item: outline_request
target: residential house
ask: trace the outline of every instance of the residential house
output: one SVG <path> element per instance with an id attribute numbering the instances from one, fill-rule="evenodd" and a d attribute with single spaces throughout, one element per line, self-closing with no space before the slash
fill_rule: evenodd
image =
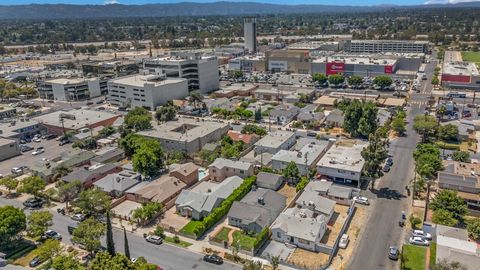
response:
<path id="1" fill-rule="evenodd" d="M 325 126 L 330 127 L 343 127 L 344 120 L 344 116 L 342 111 L 338 109 L 334 109 L 325 117 L 325 121 L 324 122 Z"/>
<path id="2" fill-rule="evenodd" d="M 317 215 L 311 210 L 294 207 L 287 209 L 282 213 L 278 217 L 271 226 L 272 238 L 276 241 L 287 244 L 294 245 L 300 248 L 316 252 L 318 252 L 320 248 L 322 238 L 326 232 L 327 224 L 326 217 L 323 215 Z"/>
<path id="3" fill-rule="evenodd" d="M 322 112 L 318 112 L 316 111 L 318 107 L 316 104 L 310 104 L 305 107 L 300 109 L 299 113 L 297 116 L 297 120 L 310 127 L 316 128 L 323 124 L 325 120 L 325 114 Z"/>
<path id="4" fill-rule="evenodd" d="M 273 132 L 270 132 L 255 144 L 255 154 L 258 155 L 262 153 L 269 153 L 273 155 L 279 151 L 283 149 L 284 150 L 288 150 L 294 145 L 296 140 L 294 132 L 278 130 Z"/>
<path id="5" fill-rule="evenodd" d="M 190 190 L 182 190 L 175 202 L 177 212 L 183 216 L 190 217 L 195 220 L 200 220 L 207 216 L 213 209 L 217 207 L 238 187 L 243 183 L 243 179 L 237 176 L 232 176 L 219 183 L 203 181 L 201 183 Z"/>
<path id="6" fill-rule="evenodd" d="M 109 194 L 113 197 L 119 197 L 125 194 L 125 192 L 134 186 L 140 183 L 141 179 L 142 179 L 141 175 L 137 173 L 132 170 L 126 169 L 129 167 L 124 167 L 123 166 L 124 170 L 118 173 L 110 174 L 99 180 L 93 183 L 94 186 L 105 192 Z"/>
<path id="7" fill-rule="evenodd" d="M 469 239 L 467 230 L 458 228 L 444 226 L 442 225 L 436 225 L 436 264 L 442 261 L 453 262 L 459 262 L 469 270 L 476 270 L 480 269 L 480 246 L 474 241 Z"/>
<path id="8" fill-rule="evenodd" d="M 117 162 L 124 159 L 125 157 L 125 151 L 122 149 L 118 147 L 109 147 L 111 148 L 102 149 L 101 151 L 97 152 L 97 156 L 92 159 L 92 162 L 101 163 L 110 163 Z"/>
<path id="9" fill-rule="evenodd" d="M 269 113 L 269 117 L 270 121 L 276 123 L 276 124 L 284 126 L 294 120 L 297 115 L 299 112 L 299 108 L 293 105 L 287 104 L 280 104 L 273 108 Z"/>
<path id="10" fill-rule="evenodd" d="M 187 162 L 189 163 L 179 164 L 172 164 L 171 167 L 169 175 L 173 177 L 177 178 L 186 184 L 187 186 L 188 187 L 193 185 L 199 181 L 199 176 L 198 172 L 200 167 L 196 165 L 192 162 Z"/>
<path id="11" fill-rule="evenodd" d="M 127 199 L 138 202 L 143 203 L 151 201 L 157 202 L 169 206 L 173 206 L 173 201 L 176 197 L 187 185 L 183 182 L 177 178 L 169 175 L 164 175 L 160 177 L 160 178 L 148 183 L 137 189 L 127 191 Z M 172 202 L 169 204 L 170 200 Z"/>
<path id="12" fill-rule="evenodd" d="M 300 150 L 298 151 L 279 150 L 272 158 L 272 168 L 275 170 L 280 171 L 286 168 L 290 162 L 294 162 L 297 166 L 301 175 L 306 175 L 308 171 L 314 168 L 319 160 L 326 152 L 333 143 L 330 141 L 323 140 L 319 140 L 306 145 Z"/>
<path id="13" fill-rule="evenodd" d="M 33 166 L 29 167 L 32 174 L 40 177 L 46 181 L 51 180 L 55 173 L 55 168 L 59 166 L 70 168 L 90 164 L 90 160 L 96 155 L 90 151 L 82 151 L 72 150 L 70 151 L 66 151 L 60 154 L 60 155 L 49 160 L 43 160 L 36 162 Z"/>
<path id="14" fill-rule="evenodd" d="M 233 140 L 231 141 L 237 142 L 242 141 L 247 147 L 254 144 L 259 138 L 259 136 L 255 134 L 244 134 L 238 131 L 230 130 L 227 132 L 227 136 L 231 138 Z"/>
<path id="15" fill-rule="evenodd" d="M 96 181 L 110 174 L 119 172 L 123 169 L 117 164 L 112 163 L 104 164 L 99 163 L 94 165 L 76 168 L 71 172 L 60 179 L 66 182 L 71 182 L 77 180 L 81 181 L 84 187 L 89 187 Z"/>
<path id="16" fill-rule="evenodd" d="M 282 185 L 284 181 L 284 177 L 281 175 L 265 172 L 259 172 L 256 179 L 256 185 L 261 188 L 269 189 L 274 190 L 278 190 Z"/>
<path id="17" fill-rule="evenodd" d="M 446 161 L 444 165 L 445 169 L 444 171 L 438 172 L 437 176 L 438 182 L 438 187 L 441 189 L 457 190 L 458 195 L 465 200 L 470 211 L 477 214 L 480 213 L 480 164 L 476 163 L 467 163 L 452 161 Z"/>
<path id="18" fill-rule="evenodd" d="M 255 189 L 251 191 L 240 201 L 235 201 L 232 206 L 227 216 L 229 225 L 240 228 L 240 229 L 257 233 L 261 232 L 263 228 L 269 227 L 286 206 L 286 197 L 283 195 L 268 189 L 263 189 Z"/>
<path id="19" fill-rule="evenodd" d="M 305 189 L 295 202 L 296 206 L 301 209 L 308 209 L 312 211 L 318 215 L 324 215 L 326 218 L 327 224 L 333 215 L 335 208 L 336 202 L 320 195 L 316 191 L 305 188 Z"/>
<path id="20" fill-rule="evenodd" d="M 253 175 L 254 173 L 254 169 L 252 164 L 247 162 L 237 161 L 222 158 L 218 158 L 208 167 L 209 171 L 209 175 L 211 180 L 219 182 L 223 181 L 226 177 L 237 176 L 243 178 L 243 179 Z"/>

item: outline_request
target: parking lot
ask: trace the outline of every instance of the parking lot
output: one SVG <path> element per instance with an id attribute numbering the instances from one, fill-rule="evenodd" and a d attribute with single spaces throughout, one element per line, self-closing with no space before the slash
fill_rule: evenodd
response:
<path id="1" fill-rule="evenodd" d="M 72 144 L 62 145 L 64 146 L 59 146 L 59 142 L 54 139 L 50 140 L 46 140 L 42 139 L 40 143 L 32 142 L 26 144 L 33 147 L 36 149 L 39 147 L 44 147 L 46 152 L 35 156 L 31 153 L 35 150 L 24 152 L 20 155 L 0 162 L 0 174 L 5 175 L 11 174 L 11 169 L 14 167 L 26 166 L 29 167 L 36 163 L 44 158 L 48 159 L 52 159 L 59 156 L 63 152 L 72 149 Z"/>

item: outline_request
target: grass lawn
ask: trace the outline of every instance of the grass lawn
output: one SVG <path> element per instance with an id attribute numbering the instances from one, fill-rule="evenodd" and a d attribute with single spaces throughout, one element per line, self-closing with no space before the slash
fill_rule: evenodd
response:
<path id="1" fill-rule="evenodd" d="M 433 267 L 435 265 L 436 261 L 436 254 L 437 248 L 436 250 L 437 244 L 435 242 L 431 242 L 430 245 L 430 256 L 429 260 L 430 262 L 430 267 Z"/>
<path id="2" fill-rule="evenodd" d="M 463 61 L 474 62 L 480 62 L 480 52 L 462 51 L 464 52 L 461 52 L 462 57 Z"/>
<path id="3" fill-rule="evenodd" d="M 252 237 L 247 235 L 240 231 L 235 231 L 233 234 L 233 240 L 234 244 L 237 240 L 239 242 L 239 246 L 241 249 L 248 250 L 252 250 L 254 245 L 255 239 L 255 237 Z"/>
<path id="4" fill-rule="evenodd" d="M 452 150 L 456 151 L 460 150 L 461 143 L 450 142 L 446 142 L 439 140 L 435 142 L 437 146 L 441 149 Z"/>
<path id="5" fill-rule="evenodd" d="M 426 249 L 427 248 L 418 246 L 410 245 L 404 245 L 403 248 L 403 265 L 402 269 L 409 270 L 425 270 Z"/>
<path id="6" fill-rule="evenodd" d="M 231 230 L 230 228 L 224 227 L 215 235 L 214 239 L 218 242 L 222 242 L 227 241 L 228 243 L 228 235 Z"/>
<path id="7" fill-rule="evenodd" d="M 36 249 L 28 249 L 28 252 L 23 253 L 21 257 L 16 258 L 13 262 L 13 264 L 18 265 L 20 265 L 24 267 L 28 267 L 29 263 L 36 255 Z"/>
<path id="8" fill-rule="evenodd" d="M 201 223 L 201 221 L 196 221 L 192 220 L 183 227 L 180 231 L 180 232 L 185 234 L 188 235 L 196 236 L 193 230 L 197 225 Z"/>
<path id="9" fill-rule="evenodd" d="M 184 241 L 180 240 L 180 242 L 178 243 L 175 242 L 173 237 L 169 237 L 167 235 L 164 239 L 166 243 L 167 242 L 174 245 L 186 248 L 192 245 L 191 243 Z"/>
<path id="10" fill-rule="evenodd" d="M 36 246 L 32 243 L 28 241 L 19 241 L 18 245 L 14 247 L 6 249 L 0 251 L 6 254 L 6 259 L 9 260 L 15 260 L 23 256 L 32 250 L 36 248 Z"/>

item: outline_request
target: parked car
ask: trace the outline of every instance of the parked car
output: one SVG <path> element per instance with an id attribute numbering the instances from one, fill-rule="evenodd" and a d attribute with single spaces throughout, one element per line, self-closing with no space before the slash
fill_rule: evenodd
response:
<path id="1" fill-rule="evenodd" d="M 46 134 L 45 137 L 45 139 L 50 140 L 51 140 L 57 137 L 57 135 L 53 134 Z"/>
<path id="2" fill-rule="evenodd" d="M 347 246 L 349 242 L 349 238 L 348 234 L 343 234 L 341 238 L 339 243 L 339 247 L 345 249 Z"/>
<path id="3" fill-rule="evenodd" d="M 219 265 L 223 264 L 223 260 L 220 256 L 213 254 L 211 255 L 205 255 L 203 258 L 203 260 L 207 262 L 212 263 Z"/>
<path id="4" fill-rule="evenodd" d="M 23 202 L 23 204 L 25 207 L 33 209 L 40 208 L 43 206 L 44 202 L 42 199 L 38 198 L 30 198 Z"/>
<path id="5" fill-rule="evenodd" d="M 424 239 L 431 240 L 432 238 L 432 237 L 430 233 L 427 233 L 421 230 L 415 230 L 412 232 L 412 236 L 421 237 L 426 238 Z"/>
<path id="6" fill-rule="evenodd" d="M 369 201 L 368 198 L 359 196 L 355 196 L 354 198 L 353 196 L 353 199 L 356 203 L 365 205 L 369 205 Z"/>
<path id="7" fill-rule="evenodd" d="M 389 249 L 388 258 L 394 260 L 398 260 L 400 252 L 399 251 L 397 247 L 393 246 L 389 247 Z"/>
<path id="8" fill-rule="evenodd" d="M 72 220 L 80 222 L 84 221 L 86 219 L 86 215 L 84 214 L 83 214 L 79 213 L 81 214 L 76 214 L 71 217 Z"/>
<path id="9" fill-rule="evenodd" d="M 38 147 L 34 152 L 33 150 L 32 155 L 37 155 L 41 154 L 45 152 L 45 148 L 43 147 Z"/>
<path id="10" fill-rule="evenodd" d="M 40 136 L 36 137 L 38 136 L 34 137 L 32 140 L 33 142 L 37 142 L 37 143 L 41 142 L 41 137 Z"/>
<path id="11" fill-rule="evenodd" d="M 393 164 L 393 158 L 389 157 L 388 157 L 386 161 L 386 165 L 387 164 L 390 166 L 394 165 Z"/>
<path id="12" fill-rule="evenodd" d="M 27 167 L 25 166 L 22 166 L 18 167 L 14 167 L 11 169 L 11 173 L 14 174 L 19 174 L 23 173 L 23 170 Z"/>
<path id="13" fill-rule="evenodd" d="M 162 237 L 155 235 L 151 235 L 147 237 L 146 236 L 146 241 L 150 243 L 152 243 L 158 245 L 162 244 L 163 240 Z"/>
<path id="14" fill-rule="evenodd" d="M 29 263 L 29 266 L 33 268 L 39 266 L 42 262 L 41 258 L 38 256 L 34 257 Z"/>
<path id="15" fill-rule="evenodd" d="M 67 231 L 68 229 L 69 234 L 73 234 L 73 231 L 78 227 L 78 223 L 74 223 L 76 224 L 71 224 L 67 226 Z"/>
<path id="16" fill-rule="evenodd" d="M 413 237 L 410 237 L 409 242 L 410 244 L 415 245 L 423 246 L 427 246 L 429 245 L 429 241 L 422 237 L 415 236 L 411 236 Z"/>
<path id="17" fill-rule="evenodd" d="M 385 164 L 382 170 L 384 172 L 389 172 L 391 167 L 389 166 L 391 165 Z"/>
<path id="18" fill-rule="evenodd" d="M 35 148 L 29 145 L 23 144 L 19 146 L 21 152 L 26 152 L 30 151 L 34 149 Z"/>
<path id="19" fill-rule="evenodd" d="M 60 240 L 62 239 L 62 235 L 58 233 L 55 231 L 51 230 L 47 230 L 43 235 L 42 238 L 45 239 L 49 239 Z"/>
<path id="20" fill-rule="evenodd" d="M 65 139 L 63 139 L 59 142 L 59 146 L 60 146 L 70 143 L 70 141 Z"/>

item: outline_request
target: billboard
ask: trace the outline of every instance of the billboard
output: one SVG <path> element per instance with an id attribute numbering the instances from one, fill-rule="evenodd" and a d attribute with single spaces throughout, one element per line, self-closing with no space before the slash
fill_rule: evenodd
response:
<path id="1" fill-rule="evenodd" d="M 345 63 L 341 62 L 327 62 L 326 67 L 326 76 L 334 74 L 343 73 L 345 72 Z"/>
<path id="2" fill-rule="evenodd" d="M 391 65 L 386 65 L 384 68 L 384 73 L 387 74 L 392 74 L 393 72 L 393 66 Z"/>

